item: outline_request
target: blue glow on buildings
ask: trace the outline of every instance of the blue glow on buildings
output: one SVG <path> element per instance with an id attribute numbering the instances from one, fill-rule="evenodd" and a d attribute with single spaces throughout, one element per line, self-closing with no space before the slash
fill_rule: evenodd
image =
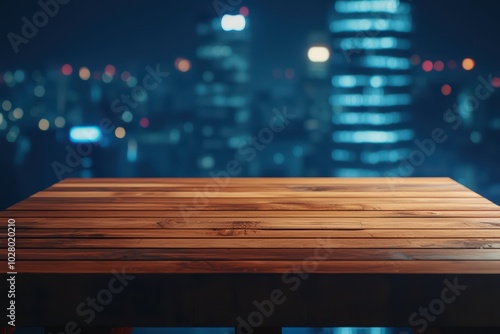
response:
<path id="1" fill-rule="evenodd" d="M 98 142 L 102 139 L 102 134 L 100 128 L 96 126 L 77 126 L 79 127 L 74 127 L 70 129 L 70 140 L 75 143 L 91 143 Z"/>
<path id="2" fill-rule="evenodd" d="M 333 141 L 340 143 L 397 143 L 403 141 L 408 141 L 414 138 L 414 132 L 410 129 L 403 129 L 405 130 L 389 131 L 340 131 L 334 132 L 333 137 Z"/>
<path id="3" fill-rule="evenodd" d="M 402 9 L 401 8 L 402 4 L 400 4 L 399 0 L 391 0 L 373 1 L 369 1 L 366 0 L 362 1 L 340 1 L 336 2 L 335 6 L 335 10 L 339 13 L 352 13 L 375 12 L 384 12 L 393 14 Z"/>
<path id="4" fill-rule="evenodd" d="M 407 94 L 393 94 L 389 95 L 381 94 L 366 95 L 362 94 L 344 94 L 346 95 L 331 96 L 331 104 L 335 105 L 344 106 L 394 106 L 409 105 L 411 102 L 411 95 Z"/>
<path id="5" fill-rule="evenodd" d="M 388 86 L 395 87 L 403 87 L 411 85 L 412 81 L 412 77 L 408 75 L 376 75 L 372 76 L 368 75 L 341 75 L 339 76 L 334 76 L 332 79 L 332 86 L 341 88 L 344 87 L 367 86 L 369 85 L 375 88 Z"/>
<path id="6" fill-rule="evenodd" d="M 395 38 L 396 37 L 354 37 L 352 38 L 346 38 L 340 42 L 340 48 L 344 50 L 357 49 L 374 49 L 372 50 L 381 49 L 410 49 L 410 43 L 408 40 Z"/>
<path id="7" fill-rule="evenodd" d="M 127 161 L 133 163 L 137 161 L 137 141 L 133 139 L 132 139 L 128 141 L 127 148 Z"/>
<path id="8" fill-rule="evenodd" d="M 392 57 L 388 56 L 374 56 L 370 55 L 363 58 L 361 60 L 366 67 L 379 68 L 397 69 L 406 70 L 410 69 L 411 65 L 410 60 L 405 58 Z"/>
<path id="9" fill-rule="evenodd" d="M 402 19 L 400 20 L 391 20 L 375 18 L 369 18 L 365 19 L 348 19 L 332 22 L 330 25 L 330 31 L 334 33 L 343 32 L 375 31 L 389 31 L 402 33 L 406 33 L 411 32 L 412 26 L 411 22 Z"/>
<path id="10" fill-rule="evenodd" d="M 345 112 L 340 114 L 332 116 L 332 122 L 333 124 L 362 125 L 371 125 L 376 126 L 397 124 L 407 120 L 410 118 L 408 113 L 397 112 L 383 113 L 352 112 Z"/>
<path id="11" fill-rule="evenodd" d="M 332 93 L 329 100 L 332 110 L 332 158 L 334 165 L 332 172 L 334 176 L 346 177 L 381 176 L 389 170 L 394 170 L 403 154 L 408 148 L 415 136 L 410 119 L 412 102 L 411 87 L 413 81 L 410 58 L 411 52 L 410 34 L 412 30 L 411 8 L 409 3 L 404 3 L 399 0 L 356 0 L 352 1 L 338 0 L 334 4 L 330 22 L 330 29 L 333 40 L 333 66 L 335 73 L 332 77 Z"/>

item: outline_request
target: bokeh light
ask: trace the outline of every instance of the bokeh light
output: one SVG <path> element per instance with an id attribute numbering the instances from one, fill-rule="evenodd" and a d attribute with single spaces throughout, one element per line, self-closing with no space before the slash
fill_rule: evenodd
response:
<path id="1" fill-rule="evenodd" d="M 62 74 L 66 76 L 68 76 L 72 74 L 73 70 L 72 66 L 69 64 L 64 64 L 61 69 Z"/>
<path id="2" fill-rule="evenodd" d="M 440 61 L 436 61 L 434 64 L 434 69 L 439 72 L 443 71 L 445 67 L 444 62 Z"/>
<path id="3" fill-rule="evenodd" d="M 330 52 L 328 48 L 324 46 L 314 46 L 309 48 L 308 53 L 308 59 L 312 62 L 325 62 L 329 60 L 330 56 Z"/>
<path id="4" fill-rule="evenodd" d="M 128 123 L 132 121 L 133 119 L 133 114 L 129 111 L 124 111 L 122 115 L 122 119 L 123 121 Z"/>
<path id="5" fill-rule="evenodd" d="M 79 77 L 83 80 L 85 81 L 89 79 L 91 75 L 89 69 L 86 67 L 81 67 L 79 70 Z"/>
<path id="6" fill-rule="evenodd" d="M 139 122 L 141 127 L 146 128 L 149 126 L 149 119 L 145 117 L 143 117 L 139 120 L 141 121 Z"/>
<path id="7" fill-rule="evenodd" d="M 110 74 L 106 73 L 104 73 L 101 78 L 104 83 L 110 83 L 113 79 L 113 78 Z"/>
<path id="8" fill-rule="evenodd" d="M 249 15 L 249 11 L 248 7 L 244 6 L 240 8 L 239 13 L 244 16 L 247 17 Z"/>
<path id="9" fill-rule="evenodd" d="M 188 72 L 191 68 L 191 62 L 188 60 L 184 58 L 177 58 L 175 61 L 175 67 L 178 71 L 183 72 Z"/>
<path id="10" fill-rule="evenodd" d="M 470 70 L 474 69 L 475 65 L 475 61 L 473 59 L 469 58 L 465 58 L 462 62 L 462 66 L 464 70 L 470 71 Z"/>
<path id="11" fill-rule="evenodd" d="M 25 72 L 22 70 L 19 69 L 15 71 L 13 76 L 16 83 L 22 83 L 24 81 L 25 77 Z"/>
<path id="12" fill-rule="evenodd" d="M 245 29 L 246 25 L 246 21 L 245 16 L 241 15 L 224 15 L 221 20 L 221 26 L 224 31 L 241 31 Z"/>
<path id="13" fill-rule="evenodd" d="M 46 119 L 41 119 L 38 124 L 38 126 L 40 130 L 45 131 L 49 129 L 49 125 L 50 125 L 48 120 Z"/>
<path id="14" fill-rule="evenodd" d="M 124 73 L 123 71 L 120 77 L 123 81 L 127 81 L 130 76 L 130 73 L 128 71 L 124 71 Z"/>
<path id="15" fill-rule="evenodd" d="M 452 90 L 451 86 L 448 84 L 446 84 L 441 87 L 441 91 L 443 95 L 447 96 L 451 94 Z"/>
<path id="16" fill-rule="evenodd" d="M 34 94 L 35 96 L 40 98 L 44 96 L 45 94 L 45 88 L 43 86 L 39 85 L 37 85 L 34 90 Z"/>
<path id="17" fill-rule="evenodd" d="M 492 80 L 492 86 L 496 88 L 500 88 L 500 77 L 494 77 Z"/>
<path id="18" fill-rule="evenodd" d="M 13 125 L 9 131 L 6 136 L 6 139 L 7 141 L 12 143 L 15 142 L 20 132 L 20 128 L 14 125 Z"/>
<path id="19" fill-rule="evenodd" d="M 422 69 L 426 72 L 428 72 L 432 71 L 433 67 L 433 65 L 432 61 L 428 60 L 427 60 L 422 63 Z"/>
<path id="20" fill-rule="evenodd" d="M 412 64 L 413 65 L 415 66 L 420 64 L 421 60 L 420 56 L 415 54 L 413 55 L 412 55 L 410 59 Z"/>
<path id="21" fill-rule="evenodd" d="M 6 101 L 3 101 L 2 105 L 2 109 L 5 111 L 10 111 L 12 107 L 12 103 L 8 100 L 4 100 Z"/>
<path id="22" fill-rule="evenodd" d="M 16 119 L 21 119 L 23 117 L 24 113 L 23 109 L 19 108 L 15 108 L 13 111 L 13 117 Z"/>
<path id="23" fill-rule="evenodd" d="M 6 83 L 13 83 L 14 81 L 14 76 L 12 72 L 10 71 L 8 71 L 4 73 L 3 78 Z"/>
<path id="24" fill-rule="evenodd" d="M 482 135 L 481 133 L 477 131 L 473 131 L 470 136 L 471 142 L 473 142 L 475 144 L 479 144 L 482 140 Z"/>
<path id="25" fill-rule="evenodd" d="M 59 128 L 63 128 L 65 126 L 66 122 L 65 118 L 63 116 L 60 116 L 56 117 L 54 122 L 55 126 Z"/>
<path id="26" fill-rule="evenodd" d="M 126 134 L 126 132 L 124 128 L 122 127 L 117 127 L 115 130 L 115 136 L 120 139 L 124 138 Z"/>
<path id="27" fill-rule="evenodd" d="M 75 126 L 70 129 L 70 140 L 75 143 L 92 142 L 99 142 L 102 137 L 101 129 L 97 126 Z"/>
<path id="28" fill-rule="evenodd" d="M 132 88 L 136 86 L 137 84 L 137 79 L 133 76 L 129 76 L 126 82 L 128 86 Z"/>
<path id="29" fill-rule="evenodd" d="M 113 76 L 114 76 L 116 72 L 116 68 L 112 65 L 106 65 L 105 68 L 105 74 L 106 74 L 112 77 Z"/>

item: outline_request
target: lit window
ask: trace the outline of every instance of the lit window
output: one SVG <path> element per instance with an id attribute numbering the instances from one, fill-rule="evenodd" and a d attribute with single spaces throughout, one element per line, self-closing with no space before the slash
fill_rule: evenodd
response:
<path id="1" fill-rule="evenodd" d="M 242 15 L 224 15 L 221 20 L 221 26 L 224 31 L 241 31 L 245 29 L 246 25 L 246 20 L 244 16 Z"/>

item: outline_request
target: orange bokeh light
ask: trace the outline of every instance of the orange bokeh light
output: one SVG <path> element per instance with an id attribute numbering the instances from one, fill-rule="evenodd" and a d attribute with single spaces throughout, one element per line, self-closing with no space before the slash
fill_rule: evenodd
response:
<path id="1" fill-rule="evenodd" d="M 83 80 L 85 81 L 89 79 L 91 75 L 91 74 L 88 68 L 86 67 L 81 67 L 79 70 L 79 77 Z"/>
<path id="2" fill-rule="evenodd" d="M 177 58 L 175 61 L 175 68 L 181 72 L 188 72 L 191 68 L 191 62 L 188 60 L 184 58 Z"/>
<path id="3" fill-rule="evenodd" d="M 468 71 L 472 70 L 475 66 L 475 61 L 473 59 L 469 58 L 465 58 L 462 63 L 462 65 L 463 69 Z"/>

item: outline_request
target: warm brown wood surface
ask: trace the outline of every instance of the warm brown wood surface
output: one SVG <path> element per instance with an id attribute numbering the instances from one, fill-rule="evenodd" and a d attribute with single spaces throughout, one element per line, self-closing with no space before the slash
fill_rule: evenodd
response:
<path id="1" fill-rule="evenodd" d="M 211 179 L 164 178 L 160 179 L 67 179 L 9 208 L 0 215 L 4 221 L 0 233 L 6 234 L 6 219 L 16 219 L 16 269 L 18 273 L 105 273 L 123 268 L 132 273 L 286 273 L 298 267 L 316 273 L 496 273 L 500 273 L 500 207 L 448 178 L 345 179 L 331 178 L 234 178 L 224 182 Z M 1 248 L 0 253 L 5 260 L 7 249 Z"/>

